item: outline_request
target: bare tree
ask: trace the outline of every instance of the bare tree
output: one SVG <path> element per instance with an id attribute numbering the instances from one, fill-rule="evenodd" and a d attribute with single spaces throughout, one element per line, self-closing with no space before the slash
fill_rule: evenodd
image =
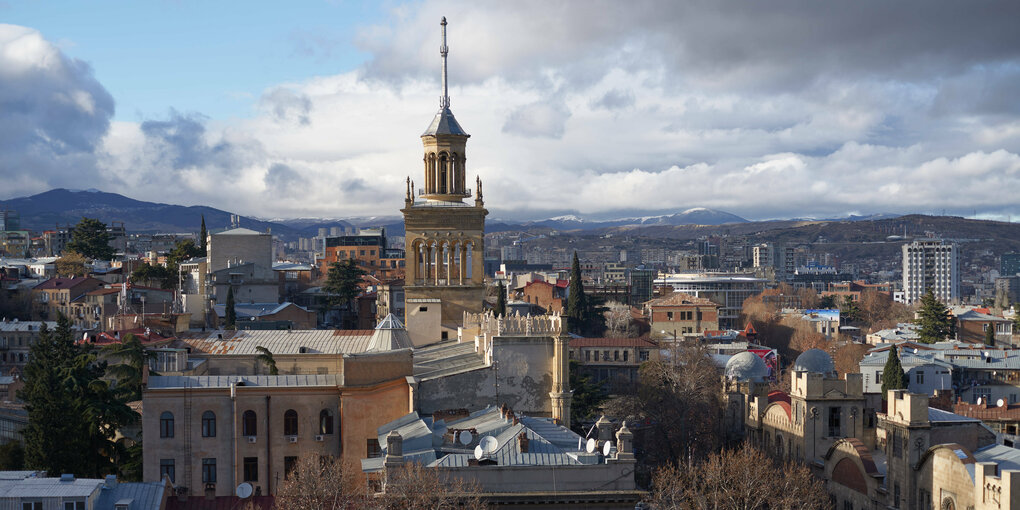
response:
<path id="1" fill-rule="evenodd" d="M 350 461 L 341 460 L 331 456 L 320 456 L 312 452 L 301 456 L 276 493 L 275 508 L 279 510 L 305 510 L 363 508 L 366 504 L 366 487 L 361 470 Z"/>
<path id="2" fill-rule="evenodd" d="M 631 312 L 629 306 L 618 302 L 611 302 L 606 305 L 606 310 L 604 314 L 607 329 L 606 336 L 617 338 L 628 336 L 631 322 Z"/>
<path id="3" fill-rule="evenodd" d="M 796 463 L 776 464 L 762 452 L 745 443 L 741 448 L 711 454 L 700 462 L 689 462 L 683 465 L 670 464 L 657 469 L 653 477 L 651 499 L 652 506 L 658 510 L 679 509 L 736 509 L 747 510 L 777 508 L 786 509 L 813 509 L 832 508 L 821 482 L 814 478 L 806 467 Z"/>
<path id="4" fill-rule="evenodd" d="M 385 490 L 375 498 L 376 508 L 387 510 L 436 510 L 459 509 L 482 509 L 486 507 L 481 501 L 478 487 L 455 476 L 445 476 L 436 468 L 428 468 L 414 462 L 407 462 L 386 480 Z"/>

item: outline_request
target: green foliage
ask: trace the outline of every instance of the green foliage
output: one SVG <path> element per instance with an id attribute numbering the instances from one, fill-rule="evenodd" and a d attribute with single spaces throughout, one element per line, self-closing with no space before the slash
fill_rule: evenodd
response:
<path id="1" fill-rule="evenodd" d="M 130 279 L 132 283 L 155 286 L 156 285 L 164 289 L 169 289 L 174 288 L 177 275 L 176 269 L 172 269 L 158 264 L 154 265 L 147 263 L 143 263 L 132 272 Z"/>
<path id="2" fill-rule="evenodd" d="M 114 377 L 116 382 L 115 389 L 116 394 L 126 402 L 141 400 L 142 396 L 142 380 L 145 367 L 154 355 L 145 348 L 139 338 L 130 333 L 125 335 L 121 342 L 104 347 L 102 352 L 106 359 L 116 362 L 108 367 L 108 374 Z"/>
<path id="3" fill-rule="evenodd" d="M 588 305 L 584 289 L 580 271 L 578 254 L 574 251 L 572 265 L 569 280 L 569 291 L 567 305 L 566 318 L 569 331 L 576 333 L 580 333 L 583 329 L 586 312 L 588 311 Z"/>
<path id="4" fill-rule="evenodd" d="M 177 266 L 181 263 L 195 257 L 203 256 L 204 251 L 201 247 L 196 245 L 194 241 L 190 239 L 186 239 L 178 242 L 168 255 L 167 260 L 167 265 L 173 269 L 175 274 Z"/>
<path id="5" fill-rule="evenodd" d="M 835 295 L 826 295 L 821 298 L 819 304 L 819 309 L 833 309 L 837 308 L 837 300 Z"/>
<path id="6" fill-rule="evenodd" d="M 139 440 L 134 442 L 129 446 L 123 447 L 124 454 L 118 464 L 120 468 L 123 480 L 129 482 L 141 482 L 143 471 L 143 444 L 140 437 Z"/>
<path id="7" fill-rule="evenodd" d="M 603 385 L 592 381 L 590 377 L 582 373 L 582 364 L 577 360 L 569 360 L 569 384 L 573 394 L 571 402 L 571 423 L 576 427 L 580 427 L 584 422 L 594 420 L 602 404 L 609 398 Z"/>
<path id="8" fill-rule="evenodd" d="M 207 256 L 207 240 L 208 234 L 204 217 L 202 214 L 201 221 L 200 238 L 199 240 L 200 244 L 201 256 Z"/>
<path id="9" fill-rule="evenodd" d="M 892 346 L 889 350 L 889 355 L 882 373 L 882 384 L 881 388 L 883 401 L 887 399 L 887 391 L 895 389 L 907 389 L 909 381 L 902 367 L 898 354 L 898 350 L 896 346 Z"/>
<path id="10" fill-rule="evenodd" d="M 25 440 L 25 459 L 27 468 L 43 470 L 53 477 L 62 473 L 72 473 L 80 477 L 101 478 L 106 474 L 117 473 L 116 459 L 123 455 L 123 447 L 112 440 L 117 429 L 136 421 L 138 417 L 109 387 L 103 379 L 107 364 L 98 362 L 95 348 L 90 344 L 75 345 L 70 321 L 61 314 L 56 329 L 51 332 L 43 325 L 38 339 L 30 348 L 30 355 L 24 371 L 25 385 L 18 395 L 26 404 L 29 422 L 23 432 Z"/>
<path id="11" fill-rule="evenodd" d="M 255 348 L 258 353 L 256 356 L 257 361 L 265 365 L 268 369 L 269 375 L 278 375 L 279 373 L 273 354 L 266 348 L 260 345 Z"/>
<path id="12" fill-rule="evenodd" d="M 19 441 L 13 440 L 0 445 L 0 470 L 23 470 L 25 463 L 25 452 L 24 448 Z"/>
<path id="13" fill-rule="evenodd" d="M 497 301 L 494 312 L 498 316 L 506 316 L 506 287 L 501 280 L 498 285 L 498 290 Z"/>
<path id="14" fill-rule="evenodd" d="M 948 337 L 955 336 L 955 328 L 954 321 L 945 305 L 940 302 L 934 295 L 930 288 L 921 299 L 918 311 L 919 341 L 925 343 L 933 343 L 943 341 Z"/>
<path id="15" fill-rule="evenodd" d="M 985 334 L 984 343 L 989 346 L 995 346 L 995 323 L 989 323 L 985 330 Z"/>
<path id="16" fill-rule="evenodd" d="M 89 259 L 98 260 L 109 260 L 113 258 L 114 250 L 109 245 L 111 237 L 106 228 L 106 224 L 96 219 L 84 218 L 74 227 L 71 233 L 71 239 L 66 246 L 66 250 L 76 252 Z"/>
<path id="17" fill-rule="evenodd" d="M 236 319 L 235 300 L 232 285 L 228 289 L 225 306 L 225 329 L 236 329 Z"/>
<path id="18" fill-rule="evenodd" d="M 850 323 L 859 321 L 861 317 L 861 311 L 857 303 L 853 300 L 851 296 L 844 296 L 843 304 L 839 307 L 842 320 Z"/>
<path id="19" fill-rule="evenodd" d="M 343 262 L 335 262 L 330 265 L 323 290 L 327 295 L 327 301 L 331 307 L 352 302 L 361 292 L 359 285 L 361 277 L 367 273 L 358 266 L 354 258 L 350 258 Z"/>

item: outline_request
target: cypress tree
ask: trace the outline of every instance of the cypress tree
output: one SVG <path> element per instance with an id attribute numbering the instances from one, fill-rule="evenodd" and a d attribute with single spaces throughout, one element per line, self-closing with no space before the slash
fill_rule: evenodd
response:
<path id="1" fill-rule="evenodd" d="M 207 231 L 203 213 L 201 217 L 200 243 L 201 256 L 207 256 Z"/>
<path id="2" fill-rule="evenodd" d="M 228 288 L 228 290 L 225 307 L 225 329 L 236 329 L 236 318 L 235 303 L 232 286 Z"/>
<path id="3" fill-rule="evenodd" d="M 954 320 L 949 314 L 947 307 L 934 296 L 933 291 L 929 288 L 921 299 L 918 311 L 918 323 L 920 327 L 918 331 L 919 341 L 926 343 L 932 343 L 944 341 L 947 337 L 955 336 Z"/>
<path id="4" fill-rule="evenodd" d="M 984 343 L 989 346 L 995 346 L 995 323 L 989 323 L 986 328 L 985 332 L 985 336 Z"/>
<path id="5" fill-rule="evenodd" d="M 495 309 L 495 313 L 499 316 L 506 316 L 506 287 L 501 280 L 498 285 L 498 292 L 497 301 Z"/>
<path id="6" fill-rule="evenodd" d="M 575 250 L 573 258 L 569 281 L 569 291 L 566 315 L 569 332 L 570 331 L 578 333 L 583 329 L 586 316 L 588 313 L 588 306 L 583 286 L 580 270 L 577 252 Z"/>
<path id="7" fill-rule="evenodd" d="M 887 391 L 895 389 L 908 389 L 908 380 L 906 375 L 903 370 L 898 354 L 898 346 L 892 345 L 889 350 L 889 354 L 882 375 L 882 384 L 881 388 L 883 400 L 887 400 Z"/>

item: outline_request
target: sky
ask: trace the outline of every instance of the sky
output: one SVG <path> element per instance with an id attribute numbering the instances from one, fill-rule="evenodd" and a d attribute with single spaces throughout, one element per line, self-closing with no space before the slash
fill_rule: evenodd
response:
<path id="1" fill-rule="evenodd" d="M 1020 215 L 1020 54 L 1020 3 L 928 1 L 880 2 L 585 1 L 453 2 L 204 2 L 187 0 L 48 2 L 0 2 L 0 200 L 59 188 L 108 190 L 142 200 L 213 207 L 260 218 L 396 216 L 403 204 L 405 178 L 422 181 L 421 134 L 437 111 L 440 93 L 439 18 L 448 17 L 451 110 L 468 133 L 468 181 L 480 175 L 492 218 L 531 219 L 567 214 L 598 218 L 666 213 L 704 206 L 756 219 L 899 213 L 953 214 L 1005 220 Z"/>

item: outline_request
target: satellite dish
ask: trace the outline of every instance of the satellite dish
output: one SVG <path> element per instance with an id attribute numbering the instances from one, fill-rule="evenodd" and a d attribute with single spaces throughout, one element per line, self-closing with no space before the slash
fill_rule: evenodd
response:
<path id="1" fill-rule="evenodd" d="M 491 454 L 495 452 L 498 448 L 499 444 L 497 439 L 491 436 L 486 436 L 481 439 L 480 444 L 485 454 Z"/>
<path id="2" fill-rule="evenodd" d="M 1005 406 L 1005 402 L 1004 399 L 998 399 L 997 402 L 997 407 L 1003 407 Z"/>
<path id="3" fill-rule="evenodd" d="M 474 452 L 474 456 L 476 460 L 480 460 L 484 457 L 484 452 L 481 446 L 479 445 L 475 447 Z"/>
<path id="4" fill-rule="evenodd" d="M 470 431 L 464 430 L 459 433 L 458 439 L 462 445 L 469 445 L 472 441 L 473 437 Z"/>
<path id="5" fill-rule="evenodd" d="M 610 441 L 606 441 L 603 446 L 602 451 L 603 455 L 608 457 L 609 456 L 612 449 L 612 442 Z"/>
<path id="6" fill-rule="evenodd" d="M 246 482 L 237 486 L 235 493 L 238 498 L 245 499 L 251 497 L 254 491 L 252 485 Z"/>
<path id="7" fill-rule="evenodd" d="M 590 437 L 587 441 L 585 449 L 587 453 L 595 453 L 597 444 L 595 439 Z"/>
<path id="8" fill-rule="evenodd" d="M 983 399 L 982 397 L 978 397 L 976 400 L 976 404 L 979 405 L 983 404 Z"/>

